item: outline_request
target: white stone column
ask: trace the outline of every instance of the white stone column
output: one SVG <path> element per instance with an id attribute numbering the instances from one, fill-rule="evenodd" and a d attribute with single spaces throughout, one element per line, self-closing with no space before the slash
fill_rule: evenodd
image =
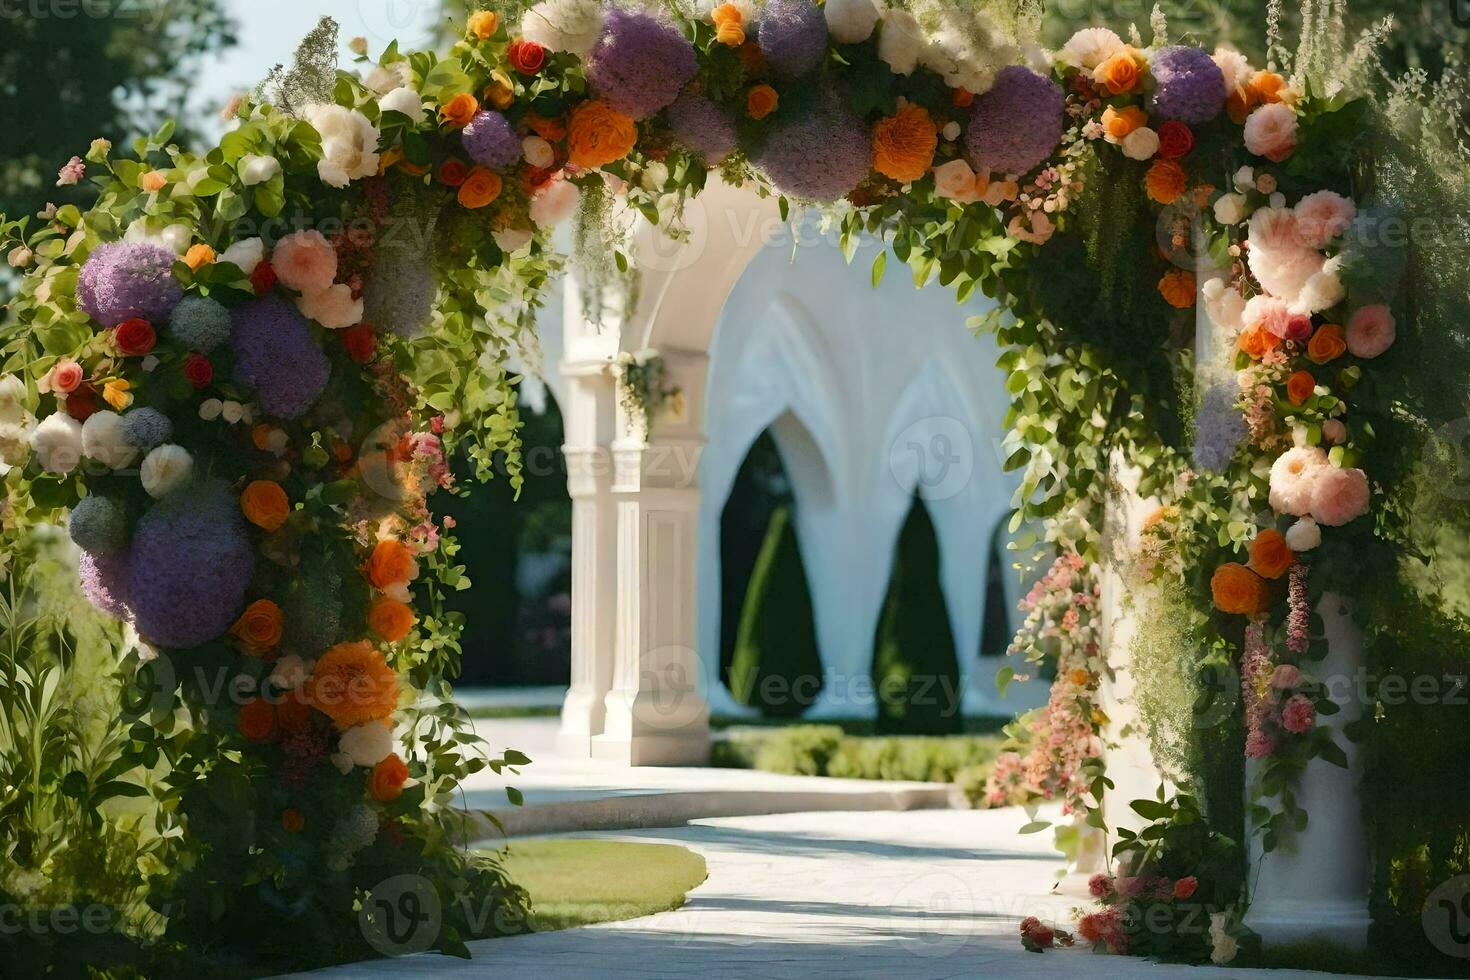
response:
<path id="1" fill-rule="evenodd" d="M 696 650 L 696 545 L 699 503 L 697 468 L 704 440 L 701 416 L 708 359 L 703 352 L 663 351 L 668 378 L 682 393 L 655 418 L 650 432 L 618 402 L 619 436 L 612 445 L 615 470 L 612 491 L 617 517 L 616 663 L 613 687 L 605 698 L 606 714 L 603 733 L 592 739 L 594 757 L 629 765 L 703 765 L 709 760 L 709 709 L 702 694 L 701 663 Z"/>
<path id="2" fill-rule="evenodd" d="M 1308 812 L 1309 822 L 1304 831 L 1290 835 L 1271 853 L 1262 853 L 1259 835 L 1250 837 L 1250 903 L 1244 923 L 1259 934 L 1267 946 L 1321 938 L 1356 949 L 1366 948 L 1370 922 L 1368 854 L 1360 807 L 1358 749 L 1342 732 L 1343 727 L 1361 716 L 1363 709 L 1359 680 L 1363 666 L 1363 637 L 1338 594 L 1325 593 L 1316 608 L 1323 622 L 1329 652 L 1323 660 L 1305 668 L 1324 682 L 1329 696 L 1342 709 L 1335 715 L 1318 717 L 1318 724 L 1335 728 L 1335 738 L 1350 759 L 1347 770 L 1318 758 L 1309 762 L 1296 790 L 1299 805 Z M 1259 769 L 1257 760 L 1247 760 L 1247 793 Z"/>
<path id="3" fill-rule="evenodd" d="M 616 426 L 615 384 L 610 369 L 617 350 L 618 330 L 599 327 L 582 315 L 576 283 L 569 279 L 566 286 L 563 358 L 559 367 L 565 386 L 562 409 L 569 494 L 572 500 L 571 683 L 562 707 L 558 746 L 567 755 L 590 757 L 593 737 L 603 731 L 606 696 L 613 683 L 615 655 L 615 600 L 617 527 L 611 489 L 613 466 L 610 446 Z"/>

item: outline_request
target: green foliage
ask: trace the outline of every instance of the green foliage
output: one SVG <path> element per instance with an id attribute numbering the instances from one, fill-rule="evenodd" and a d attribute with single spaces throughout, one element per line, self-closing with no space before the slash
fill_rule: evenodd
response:
<path id="1" fill-rule="evenodd" d="M 793 717 L 799 715 L 814 702 L 821 688 L 822 666 L 816 638 L 814 616 L 791 505 L 783 504 L 773 512 L 746 591 L 730 668 L 730 688 L 736 700 L 772 717 Z"/>
<path id="2" fill-rule="evenodd" d="M 942 734 L 960 731 L 958 668 L 955 646 L 940 578 L 938 541 L 926 507 L 916 496 L 898 539 L 888 591 L 875 638 L 872 675 L 878 695 L 879 731 L 913 734 Z"/>
<path id="3" fill-rule="evenodd" d="M 880 780 L 958 782 L 963 772 L 967 783 L 983 783 L 1005 739 L 998 735 L 929 737 L 923 736 L 858 736 L 845 734 L 839 725 L 797 725 L 774 729 L 736 728 L 714 743 L 711 764 L 729 768 L 746 768 L 789 774 Z"/>

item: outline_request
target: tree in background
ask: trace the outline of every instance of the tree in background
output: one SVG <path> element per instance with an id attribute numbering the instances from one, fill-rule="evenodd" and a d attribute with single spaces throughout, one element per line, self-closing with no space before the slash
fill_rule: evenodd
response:
<path id="1" fill-rule="evenodd" d="M 768 717 L 796 717 L 814 702 L 821 686 L 822 669 L 808 584 L 794 525 L 792 506 L 783 502 L 773 512 L 747 588 L 736 637 L 729 674 L 729 684 L 736 701 L 759 709 Z"/>
<path id="2" fill-rule="evenodd" d="M 879 695 L 878 732 L 914 734 L 950 734 L 962 731 L 963 720 L 959 707 L 959 674 L 956 648 L 939 573 L 940 551 L 934 527 L 922 500 L 916 496 L 898 540 L 889 586 L 875 640 L 871 678 Z"/>
<path id="3" fill-rule="evenodd" d="M 203 59 L 234 43 L 232 25 L 224 11 L 225 0 L 157 0 L 129 3 L 119 1 L 97 4 L 10 3 L 0 6 L 0 211 L 14 218 L 36 213 L 48 202 L 85 204 L 93 194 L 88 182 L 66 188 L 55 187 L 57 170 L 74 155 L 84 155 L 93 138 L 103 137 L 118 143 L 156 128 L 165 117 L 178 116 Z"/>

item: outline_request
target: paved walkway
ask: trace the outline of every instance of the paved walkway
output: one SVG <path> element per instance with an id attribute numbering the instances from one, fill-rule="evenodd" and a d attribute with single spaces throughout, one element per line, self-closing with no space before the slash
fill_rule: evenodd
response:
<path id="1" fill-rule="evenodd" d="M 817 976 L 919 980 L 979 977 L 1049 978 L 1066 975 L 1112 980 L 1190 976 L 1220 980 L 1255 977 L 1277 980 L 1320 980 L 1327 974 L 1161 966 L 1126 957 L 1096 956 L 1080 948 L 1028 955 L 1019 945 L 1016 923 L 1027 914 L 1066 924 L 1068 910 L 1083 899 L 1048 894 L 1060 857 L 1047 849 L 1046 834 L 1022 837 L 1014 833 L 1026 817 L 1013 810 L 794 814 L 702 820 L 684 828 L 587 836 L 684 844 L 705 856 L 710 876 L 679 910 L 625 922 L 473 943 L 472 961 L 425 955 L 345 966 L 312 974 L 322 980 L 387 980 L 521 975 L 554 978 L 763 978 L 805 980 Z"/>

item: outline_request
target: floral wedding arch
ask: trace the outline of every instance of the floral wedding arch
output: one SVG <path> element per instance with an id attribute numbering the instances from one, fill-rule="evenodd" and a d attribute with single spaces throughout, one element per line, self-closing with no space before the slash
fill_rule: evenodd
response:
<path id="1" fill-rule="evenodd" d="M 1033 5 L 874 4 L 871 0 L 634 4 L 546 0 L 515 18 L 479 10 L 447 56 L 389 48 L 354 72 L 336 71 L 333 27 L 309 37 L 294 66 L 230 109 L 234 128 L 202 155 L 172 145 L 170 126 L 122 152 L 100 140 L 61 170 L 59 183 L 93 182 L 98 202 L 0 224 L 10 265 L 24 274 L 2 336 L 6 536 L 67 516 L 88 595 L 143 638 L 123 666 L 136 690 L 126 770 L 147 771 L 179 857 L 154 883 L 172 941 L 281 966 L 365 955 L 357 918 L 376 884 L 402 872 L 427 876 L 447 917 L 437 946 L 459 952 L 468 937 L 523 928 L 526 898 L 491 859 L 466 857 L 453 818 L 457 781 L 484 767 L 515 768 L 525 757 L 482 758 L 448 691 L 460 654 L 442 595 L 464 583 L 449 522 L 435 521 L 427 496 L 453 487 L 448 458 L 466 452 L 485 477 L 498 457 L 518 487 L 515 359 L 532 349 L 538 295 L 559 269 L 548 230 L 580 209 L 588 262 L 614 279 L 635 273 L 597 219 L 618 207 L 678 233 L 680 209 L 711 173 L 821 209 L 845 241 L 877 234 L 916 277 L 997 297 L 1008 313 L 975 325 L 998 333 L 1013 402 L 1008 465 L 1024 471 L 1016 521 L 1038 520 L 1057 562 L 1032 594 L 1018 650 L 1059 663 L 1051 704 L 1029 723 L 1033 748 L 1003 759 L 990 791 L 996 800 L 1060 799 L 1098 828 L 1106 787 L 1097 689 L 1105 671 L 1092 618 L 1103 506 L 1118 457 L 1143 470 L 1140 491 L 1163 500 L 1131 562 L 1143 587 L 1167 597 L 1188 682 L 1149 734 L 1167 742 L 1196 729 L 1173 778 L 1195 792 L 1137 807 L 1154 829 L 1119 843 L 1135 884 L 1100 883 L 1109 910 L 1083 931 L 1096 944 L 1200 959 L 1231 945 L 1245 883 L 1232 838 L 1259 833 L 1269 848 L 1307 827 L 1293 787 L 1305 768 L 1346 761 L 1322 715 L 1337 709 L 1313 667 L 1325 650 L 1313 609 L 1324 590 L 1347 596 L 1384 651 L 1407 642 L 1386 611 L 1415 593 L 1402 556 L 1420 549 L 1436 429 L 1458 417 L 1453 397 L 1414 382 L 1429 328 L 1445 329 L 1456 281 L 1437 266 L 1404 299 L 1405 256 L 1442 264 L 1464 229 L 1430 246 L 1385 240 L 1384 223 L 1432 212 L 1430 199 L 1403 196 L 1441 160 L 1464 161 L 1448 87 L 1431 93 L 1418 76 L 1394 85 L 1381 119 L 1363 97 L 1378 81 L 1370 36 L 1353 46 L 1328 21 L 1337 4 L 1308 2 L 1302 49 L 1288 55 L 1272 22 L 1272 66 L 1167 40 L 1088 27 L 1053 55 L 1036 48 Z M 1119 909 L 1130 901 L 1185 902 L 1199 888 L 1221 915 L 1214 931 L 1163 949 L 1130 937 Z M 1211 710 L 1196 680 L 1239 673 L 1245 712 Z M 1242 813 L 1241 754 L 1265 760 Z M 1463 526 L 1463 508 L 1440 500 L 1434 513 Z M 496 910 L 489 918 L 459 914 L 469 898 Z"/>

